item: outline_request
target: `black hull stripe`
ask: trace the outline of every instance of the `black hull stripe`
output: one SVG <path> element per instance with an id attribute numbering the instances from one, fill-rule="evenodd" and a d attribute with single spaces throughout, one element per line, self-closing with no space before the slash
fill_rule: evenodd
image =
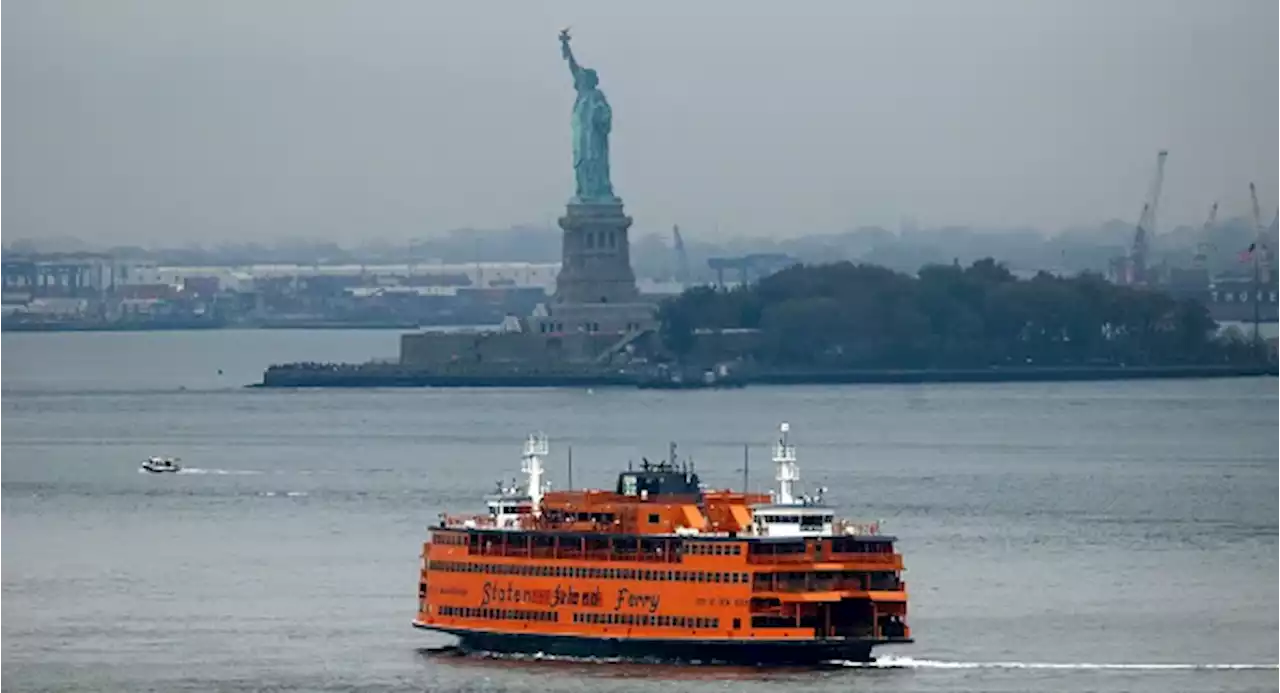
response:
<path id="1" fill-rule="evenodd" d="M 717 640 L 620 638 L 480 631 L 429 625 L 415 622 L 414 627 L 442 632 L 459 638 L 461 651 L 513 654 L 540 654 L 556 656 L 715 662 L 739 664 L 812 664 L 831 660 L 872 661 L 871 650 L 876 645 L 910 643 L 911 639 L 891 639 L 854 638 L 835 640 Z"/>

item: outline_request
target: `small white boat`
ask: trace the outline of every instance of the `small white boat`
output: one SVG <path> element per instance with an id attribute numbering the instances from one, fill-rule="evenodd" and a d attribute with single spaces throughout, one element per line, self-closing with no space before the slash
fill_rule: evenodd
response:
<path id="1" fill-rule="evenodd" d="M 146 460 L 141 465 L 141 470 L 153 473 L 177 472 L 181 469 L 178 458 L 152 456 Z"/>

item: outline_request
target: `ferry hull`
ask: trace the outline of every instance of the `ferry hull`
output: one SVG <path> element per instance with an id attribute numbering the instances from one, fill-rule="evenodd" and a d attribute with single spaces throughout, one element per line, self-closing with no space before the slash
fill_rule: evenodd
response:
<path id="1" fill-rule="evenodd" d="M 414 622 L 415 627 L 447 633 L 459 639 L 459 651 L 471 653 L 528 654 L 589 658 L 617 658 L 629 660 L 653 660 L 667 662 L 692 662 L 746 665 L 808 665 L 831 661 L 872 662 L 871 649 L 877 645 L 912 642 L 908 638 L 888 639 L 855 638 L 818 640 L 766 641 L 625 638 L 614 638 L 464 630 Z"/>

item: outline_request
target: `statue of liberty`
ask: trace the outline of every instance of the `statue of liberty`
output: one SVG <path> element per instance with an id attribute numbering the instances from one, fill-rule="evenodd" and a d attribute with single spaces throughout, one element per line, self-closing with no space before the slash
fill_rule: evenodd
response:
<path id="1" fill-rule="evenodd" d="M 604 94 L 598 87 L 598 77 L 595 70 L 581 67 L 576 61 L 569 46 L 570 37 L 567 29 L 563 29 L 559 36 L 562 46 L 562 55 L 568 62 L 577 95 L 572 114 L 573 157 L 576 185 L 575 202 L 616 202 L 610 178 L 608 137 L 611 131 L 612 112 Z"/>

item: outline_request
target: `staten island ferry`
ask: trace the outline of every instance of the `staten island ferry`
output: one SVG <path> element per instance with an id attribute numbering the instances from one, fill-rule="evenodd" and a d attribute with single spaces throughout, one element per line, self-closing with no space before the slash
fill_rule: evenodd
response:
<path id="1" fill-rule="evenodd" d="M 551 490 L 544 480 L 547 437 L 533 433 L 525 443 L 522 470 L 528 479 L 523 488 L 507 484 L 486 498 L 487 515 L 441 516 L 422 549 L 416 627 L 456 635 L 462 652 L 763 664 L 800 664 L 839 660 L 870 661 L 873 646 L 911 642 L 902 556 L 894 550 L 894 537 L 880 533 L 878 524 L 840 520 L 819 496 L 796 496 L 799 468 L 785 422 L 774 450 L 777 491 L 763 494 L 706 489 L 690 461 L 677 461 L 674 444 L 669 459 L 620 472 L 614 490 Z"/>

